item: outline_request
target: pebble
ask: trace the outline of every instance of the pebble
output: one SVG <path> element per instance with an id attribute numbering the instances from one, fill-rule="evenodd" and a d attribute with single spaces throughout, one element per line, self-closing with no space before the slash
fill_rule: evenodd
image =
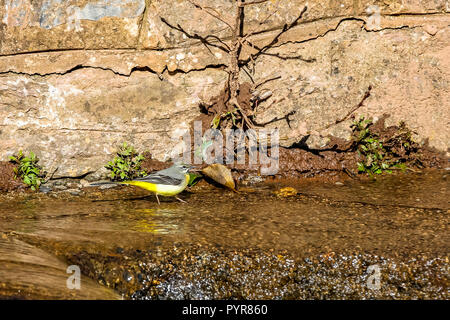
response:
<path id="1" fill-rule="evenodd" d="M 58 191 L 67 190 L 67 187 L 63 185 L 56 185 L 52 188 Z"/>
<path id="2" fill-rule="evenodd" d="M 52 191 L 52 187 L 46 185 L 42 185 L 39 187 L 39 191 L 43 193 L 47 193 Z"/>
<path id="3" fill-rule="evenodd" d="M 260 183 L 264 181 L 264 178 L 261 176 L 255 175 L 251 175 L 251 177 L 250 175 L 246 181 L 249 184 L 253 184 Z"/>
<path id="4" fill-rule="evenodd" d="M 98 188 L 102 190 L 107 189 L 114 188 L 118 186 L 119 185 L 111 184 L 107 184 L 105 185 L 98 186 L 100 187 Z"/>
<path id="5" fill-rule="evenodd" d="M 90 186 L 90 185 L 89 181 L 85 180 L 86 179 L 81 179 L 79 182 L 81 186 L 82 187 L 84 188 Z"/>
<path id="6" fill-rule="evenodd" d="M 77 196 L 80 195 L 80 190 L 76 189 L 69 189 L 65 191 L 69 192 L 72 196 L 73 195 Z"/>

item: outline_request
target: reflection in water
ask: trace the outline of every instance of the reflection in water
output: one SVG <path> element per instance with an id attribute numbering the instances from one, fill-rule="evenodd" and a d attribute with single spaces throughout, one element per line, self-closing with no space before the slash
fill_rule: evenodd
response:
<path id="1" fill-rule="evenodd" d="M 21 202 L 17 203 L 10 207 L 10 210 L 14 212 L 15 224 L 15 231 L 29 233 L 36 231 L 37 222 L 40 218 L 39 210 L 40 208 L 39 204 L 32 201 L 26 200 Z M 1 219 L 0 222 L 0 231 L 2 231 L 1 228 Z M 5 209 L 5 213 L 7 212 Z M 0 212 L 1 215 L 1 209 Z"/>
<path id="2" fill-rule="evenodd" d="M 170 222 L 175 215 L 176 217 L 176 210 L 166 209 L 153 208 L 151 209 L 139 209 L 135 211 L 136 214 L 140 219 L 134 222 L 134 226 L 130 229 L 132 230 L 140 232 L 156 234 L 164 234 L 173 233 L 177 232 L 179 228 L 176 223 Z"/>

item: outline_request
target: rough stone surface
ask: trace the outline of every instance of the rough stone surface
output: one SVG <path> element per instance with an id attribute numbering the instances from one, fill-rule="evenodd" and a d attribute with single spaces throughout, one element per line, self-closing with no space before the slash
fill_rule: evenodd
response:
<path id="1" fill-rule="evenodd" d="M 161 18 L 173 25 L 179 24 L 190 34 L 214 34 L 228 42 L 229 34 L 226 24 L 199 10 L 187 1 L 112 0 L 76 1 L 42 0 L 0 0 L 0 160 L 7 160 L 8 156 L 20 149 L 35 151 L 48 171 L 55 171 L 54 177 L 79 177 L 91 172 L 102 176 L 102 165 L 111 158 L 118 144 L 126 140 L 142 151 L 148 150 L 159 160 L 168 159 L 170 150 L 178 143 L 170 137 L 199 116 L 198 101 L 211 99 L 222 88 L 227 76 L 224 68 L 229 58 L 226 53 L 216 48 L 209 50 L 198 41 L 170 28 Z M 385 113 L 391 115 L 386 124 L 396 124 L 403 119 L 417 134 L 416 139 L 423 142 L 428 139 L 430 146 L 448 153 L 450 137 L 449 79 L 450 61 L 450 10 L 448 1 L 348 1 L 309 1 L 307 11 L 300 24 L 282 35 L 276 45 L 249 66 L 255 83 L 271 75 L 281 75 L 281 79 L 264 83 L 263 88 L 273 91 L 273 96 L 258 107 L 258 122 L 265 122 L 294 110 L 290 129 L 285 120 L 274 122 L 269 126 L 280 128 L 284 145 L 290 145 L 309 133 L 308 146 L 315 149 L 327 143 L 329 135 L 348 139 L 350 119 L 327 129 L 328 125 L 343 117 L 360 102 L 369 85 L 373 87 L 371 95 L 354 114 L 378 117 Z M 284 24 L 293 21 L 304 6 L 304 1 L 273 1 L 247 8 L 245 31 L 258 33 L 250 39 L 255 45 L 262 46 L 270 42 Z M 214 1 L 217 11 L 224 12 L 225 21 L 233 23 L 231 1 Z M 244 47 L 241 58 L 245 58 L 256 49 Z M 248 80 L 248 73 L 242 72 L 242 80 Z"/>
<path id="2" fill-rule="evenodd" d="M 19 148 L 26 150 L 35 150 L 50 172 L 57 169 L 54 177 L 70 176 L 74 177 L 98 170 L 116 151 L 117 146 L 126 140 L 142 150 L 148 150 L 162 160 L 170 158 L 171 133 L 188 128 L 187 118 L 198 112 L 199 97 L 208 91 L 213 92 L 212 87 L 224 80 L 224 75 L 218 71 L 193 72 L 172 76 L 167 80 L 160 80 L 157 75 L 147 72 L 137 71 L 128 77 L 115 74 L 108 70 L 85 68 L 62 75 L 52 75 L 44 78 L 20 76 L 3 84 L 0 90 L 4 91 L 0 113 L 2 124 L 2 153 L 9 155 Z M 17 94 L 22 95 L 18 105 Z"/>

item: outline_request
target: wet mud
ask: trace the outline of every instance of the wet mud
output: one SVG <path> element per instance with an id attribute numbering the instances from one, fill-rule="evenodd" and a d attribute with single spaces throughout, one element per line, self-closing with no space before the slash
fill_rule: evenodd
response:
<path id="1" fill-rule="evenodd" d="M 25 189 L 25 185 L 15 178 L 14 170 L 15 166 L 11 163 L 6 161 L 0 161 L 0 193 L 5 192 L 9 192 L 15 190 L 23 190 Z"/>

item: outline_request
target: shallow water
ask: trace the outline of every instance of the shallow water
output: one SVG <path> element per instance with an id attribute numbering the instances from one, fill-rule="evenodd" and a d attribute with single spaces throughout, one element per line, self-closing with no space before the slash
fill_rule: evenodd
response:
<path id="1" fill-rule="evenodd" d="M 219 247 L 221 252 L 242 252 L 251 259 L 258 259 L 246 249 L 282 255 L 297 260 L 326 255 L 347 257 L 354 255 L 377 257 L 405 262 L 418 256 L 425 257 L 424 264 L 434 259 L 440 261 L 440 275 L 432 274 L 431 278 L 442 277 L 438 291 L 445 290 L 438 297 L 447 297 L 449 238 L 449 224 L 450 194 L 447 171 L 428 171 L 423 173 L 389 176 L 373 181 L 346 180 L 339 184 L 307 180 L 269 182 L 258 186 L 242 187 L 239 194 L 206 185 L 197 186 L 181 195 L 188 205 L 169 198 L 158 205 L 154 197 L 139 189 L 128 187 L 100 190 L 93 188 L 84 189 L 80 197 L 64 193 L 49 195 L 21 195 L 0 198 L 0 231 L 3 235 L 0 252 L 13 252 L 23 244 L 32 251 L 23 252 L 21 260 L 13 255 L 3 259 L 0 273 L 4 288 L 22 287 L 22 291 L 16 296 L 30 298 L 44 296 L 48 290 L 40 290 L 58 283 L 62 298 L 71 297 L 72 292 L 66 293 L 61 283 L 67 277 L 64 273 L 51 277 L 41 270 L 55 270 L 49 261 L 54 260 L 61 264 L 56 270 L 63 271 L 64 266 L 75 261 L 82 264 L 83 273 L 105 284 L 128 297 L 132 292 L 146 286 L 145 297 L 155 298 L 145 281 L 134 284 L 133 289 L 123 289 L 126 284 L 111 284 L 103 272 L 108 269 L 104 257 L 117 257 L 116 265 L 129 265 L 125 272 L 130 273 L 148 259 L 154 259 L 140 252 L 161 252 L 165 255 L 171 255 L 179 248 L 187 250 L 185 255 L 198 254 L 198 247 L 208 254 L 215 254 Z M 29 273 L 43 274 L 31 290 L 7 274 L 17 269 Z M 286 186 L 295 188 L 300 192 L 296 196 L 281 198 L 275 195 L 274 191 Z M 252 295 L 252 286 L 250 282 L 247 295 L 241 293 L 240 298 L 253 297 L 308 298 L 308 296 Z M 156 298 L 183 298 L 192 296 L 168 294 L 159 294 Z M 99 286 L 91 296 L 111 298 L 98 290 L 104 288 Z M 219 298 L 224 296 L 204 293 L 193 298 L 211 297 Z M 8 267 L 3 261 L 20 265 L 14 268 Z M 11 291 L 3 289 L 3 296 L 11 295 Z M 216 277 L 212 275 L 199 274 L 198 277 Z M 128 257 L 137 250 L 140 256 Z M 169 283 L 168 277 L 156 280 Z M 127 282 L 126 277 L 117 282 Z M 72 298 L 87 298 L 81 295 Z M 188 250 L 196 248 L 194 253 Z"/>

